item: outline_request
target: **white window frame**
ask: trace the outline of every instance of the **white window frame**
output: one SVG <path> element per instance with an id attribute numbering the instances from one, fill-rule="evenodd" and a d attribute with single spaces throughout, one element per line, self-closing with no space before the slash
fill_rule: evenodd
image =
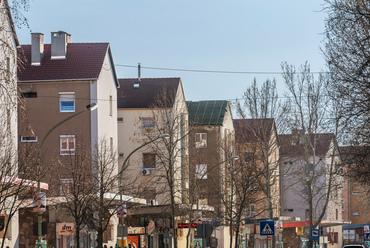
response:
<path id="1" fill-rule="evenodd" d="M 197 179 L 201 180 L 200 179 L 204 180 L 202 179 L 207 179 L 208 175 L 207 174 L 207 166 L 208 168 L 207 164 L 196 164 L 196 169 L 195 173 L 196 179 Z"/>
<path id="2" fill-rule="evenodd" d="M 75 135 L 60 135 L 60 155 L 75 155 L 76 147 L 76 139 Z M 68 138 L 67 145 L 67 149 L 63 149 L 62 146 L 62 142 L 63 138 Z M 74 142 L 74 148 L 72 151 L 69 147 L 70 143 L 69 139 L 72 138 L 73 138 Z"/>
<path id="3" fill-rule="evenodd" d="M 61 183 L 60 181 L 60 194 L 61 196 L 66 194 L 67 195 L 71 194 L 70 187 L 73 183 L 73 178 L 63 178 L 65 179 L 60 179 Z M 63 186 L 66 186 L 67 188 L 67 192 L 63 192 Z"/>
<path id="4" fill-rule="evenodd" d="M 142 120 L 142 133 L 145 134 L 154 134 L 155 132 L 155 118 L 153 117 L 143 117 Z M 152 121 L 152 125 L 147 125 L 147 123 L 149 123 L 149 120 Z M 147 120 L 148 122 L 146 122 Z"/>
<path id="5" fill-rule="evenodd" d="M 21 136 L 21 142 L 38 142 L 38 136 Z M 24 138 L 35 138 L 35 140 L 28 140 Z"/>
<path id="6" fill-rule="evenodd" d="M 195 133 L 195 148 L 207 148 L 207 133 Z M 199 136 L 199 141 L 197 138 L 198 134 Z"/>
<path id="7" fill-rule="evenodd" d="M 245 216 L 248 217 L 252 217 L 252 218 L 256 216 L 255 211 L 255 204 L 249 204 L 246 208 L 245 212 Z"/>
<path id="8" fill-rule="evenodd" d="M 59 111 L 62 112 L 75 112 L 75 92 L 59 92 Z M 62 107 L 62 102 L 73 102 L 73 110 L 63 110 Z"/>

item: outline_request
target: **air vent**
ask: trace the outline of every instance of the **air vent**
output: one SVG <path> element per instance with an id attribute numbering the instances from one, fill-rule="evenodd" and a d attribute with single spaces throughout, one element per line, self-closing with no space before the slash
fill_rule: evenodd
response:
<path id="1" fill-rule="evenodd" d="M 151 174 L 151 170 L 145 169 L 142 170 L 142 175 L 150 175 Z"/>

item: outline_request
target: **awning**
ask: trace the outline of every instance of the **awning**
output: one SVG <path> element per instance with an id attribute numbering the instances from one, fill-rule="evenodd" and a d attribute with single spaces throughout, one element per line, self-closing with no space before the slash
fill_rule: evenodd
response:
<path id="1" fill-rule="evenodd" d="M 18 178 L 8 176 L 4 176 L 2 177 L 1 178 L 1 183 L 9 183 L 22 186 L 25 187 L 38 188 L 38 182 L 35 181 Z M 48 185 L 49 184 L 40 182 L 40 189 L 47 190 L 48 190 Z"/>

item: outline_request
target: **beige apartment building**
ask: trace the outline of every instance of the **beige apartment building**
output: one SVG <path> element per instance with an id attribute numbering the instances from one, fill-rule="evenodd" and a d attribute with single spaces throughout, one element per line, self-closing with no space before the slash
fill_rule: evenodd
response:
<path id="1" fill-rule="evenodd" d="M 43 229 L 46 233 L 43 237 L 47 240 L 49 245 L 62 248 L 72 244 L 69 236 L 62 235 L 56 228 L 64 223 L 74 222 L 72 218 L 66 219 L 64 215 L 58 214 L 58 206 L 50 200 L 70 193 L 73 180 L 68 167 L 63 166 L 69 161 L 73 161 L 77 154 L 90 154 L 89 161 L 93 161 L 93 157 L 104 152 L 109 152 L 113 154 L 112 164 L 113 174 L 118 174 L 117 157 L 117 115 L 116 106 L 118 82 L 109 43 L 72 43 L 70 34 L 63 31 L 51 32 L 51 44 L 44 44 L 44 35 L 40 33 L 31 33 L 31 45 L 22 45 L 20 52 L 24 53 L 27 60 L 20 68 L 18 75 L 18 85 L 22 95 L 25 106 L 25 115 L 19 118 L 19 139 L 20 157 L 24 158 L 25 153 L 30 154 L 29 165 L 35 171 L 31 180 L 37 180 L 37 166 L 36 162 L 37 151 L 44 137 L 51 131 L 41 149 L 41 168 L 40 177 L 42 181 L 49 184 L 49 190 L 46 194 L 47 211 L 43 213 L 42 220 L 45 225 Z M 20 222 L 20 229 L 25 237 L 19 243 L 24 246 L 32 246 L 38 237 L 33 227 L 37 221 L 37 214 L 32 212 L 32 208 L 24 208 L 24 217 Z M 81 234 L 83 243 L 88 245 L 90 238 L 85 229 Z M 98 108 L 93 111 L 85 111 L 88 104 L 98 103 Z M 114 236 L 105 238 L 104 243 L 109 246 L 114 245 Z M 116 234 L 115 228 L 108 233 Z M 94 168 L 91 164 L 89 169 L 93 172 Z M 72 119 L 62 122 L 71 116 Z M 117 225 L 111 225 L 112 229 Z"/>
<path id="2" fill-rule="evenodd" d="M 183 221 L 186 212 L 189 195 L 188 142 L 188 111 L 180 78 L 137 78 L 135 79 L 119 79 L 120 86 L 117 96 L 118 120 L 118 142 L 119 163 L 121 167 L 123 178 L 121 186 L 123 192 L 146 200 L 146 205 L 128 209 L 128 215 L 125 221 L 126 225 L 141 228 L 153 223 L 155 228 L 150 231 L 140 234 L 130 234 L 128 239 L 139 240 L 140 246 L 155 247 L 162 247 L 164 243 L 169 244 L 171 248 L 176 241 L 179 248 L 186 244 L 186 239 L 182 232 L 175 233 L 177 223 Z"/>

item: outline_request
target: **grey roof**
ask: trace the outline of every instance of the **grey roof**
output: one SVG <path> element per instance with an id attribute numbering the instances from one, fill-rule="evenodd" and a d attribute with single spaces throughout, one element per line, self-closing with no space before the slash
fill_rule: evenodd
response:
<path id="1" fill-rule="evenodd" d="M 228 109 L 229 102 L 224 100 L 218 100 L 220 101 L 214 100 L 216 101 L 196 101 L 198 102 L 187 101 L 187 103 L 189 114 L 189 125 L 223 125 L 224 118 L 225 114 Z"/>

